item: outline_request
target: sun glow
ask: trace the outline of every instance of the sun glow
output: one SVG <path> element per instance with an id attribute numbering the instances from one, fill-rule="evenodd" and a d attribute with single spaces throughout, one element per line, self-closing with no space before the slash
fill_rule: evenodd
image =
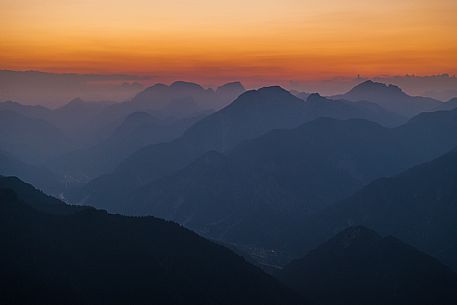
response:
<path id="1" fill-rule="evenodd" d="M 402 74 L 406 73 L 429 74 L 446 72 L 457 73 L 457 2 L 445 0 L 427 1 L 422 0 L 346 1 L 344 7 L 339 0 L 303 1 L 293 0 L 213 1 L 207 0 L 185 1 L 152 1 L 134 0 L 130 1 L 10 0 L 0 0 L 0 69 L 32 69 L 59 72 L 133 73 L 154 75 L 163 80 L 181 78 L 198 80 L 219 79 L 304 79 L 343 75 Z"/>

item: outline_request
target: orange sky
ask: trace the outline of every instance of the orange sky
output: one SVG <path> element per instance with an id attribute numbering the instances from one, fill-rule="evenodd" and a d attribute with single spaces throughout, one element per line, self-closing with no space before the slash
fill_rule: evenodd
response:
<path id="1" fill-rule="evenodd" d="M 0 0 L 0 69 L 24 70 L 29 69 L 58 72 L 113 73 L 111 72 L 150 74 L 161 80 L 182 79 L 201 81 L 241 79 L 284 80 L 303 80 L 345 75 L 372 75 L 457 73 L 457 0 L 385 0 L 381 1 L 359 0 L 132 0 Z"/>

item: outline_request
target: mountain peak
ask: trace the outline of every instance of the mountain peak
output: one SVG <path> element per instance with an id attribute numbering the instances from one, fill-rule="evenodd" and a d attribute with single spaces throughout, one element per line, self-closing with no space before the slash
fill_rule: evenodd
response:
<path id="1" fill-rule="evenodd" d="M 183 89 L 190 90 L 188 89 L 199 90 L 204 90 L 202 86 L 198 84 L 190 82 L 182 81 L 174 81 L 170 86 L 170 88 L 175 89 Z"/>
<path id="2" fill-rule="evenodd" d="M 246 91 L 246 90 L 243 85 L 239 82 L 232 82 L 221 85 L 217 88 L 215 92 L 217 94 L 218 98 L 223 100 L 223 104 L 225 104 L 232 101 L 241 94 Z"/>
<path id="3" fill-rule="evenodd" d="M 309 103 L 317 103 L 330 101 L 328 99 L 322 96 L 318 93 L 313 93 L 309 95 L 306 100 Z"/>
<path id="4" fill-rule="evenodd" d="M 245 89 L 241 82 L 237 81 L 233 81 L 235 82 L 229 82 L 222 85 L 218 87 L 218 89 L 221 88 L 233 88 L 245 90 Z"/>
<path id="5" fill-rule="evenodd" d="M 85 101 L 78 97 L 69 101 L 69 102 L 62 106 L 56 109 L 63 111 L 72 111 L 86 107 L 88 105 Z"/>
<path id="6" fill-rule="evenodd" d="M 376 103 L 387 110 L 401 115 L 407 117 L 411 117 L 419 113 L 431 111 L 442 103 L 431 98 L 416 96 L 411 96 L 406 93 L 398 86 L 390 84 L 389 85 L 371 80 L 367 80 L 354 87 L 345 94 L 335 96 L 332 98 L 343 99 L 351 101 L 368 101 Z"/>
<path id="7" fill-rule="evenodd" d="M 276 93 L 283 94 L 285 93 L 290 94 L 290 92 L 280 86 L 276 85 L 274 86 L 269 86 L 263 87 L 259 89 L 258 88 L 258 92 L 263 93 Z"/>
<path id="8" fill-rule="evenodd" d="M 149 90 L 153 89 L 157 90 L 158 89 L 168 89 L 166 88 L 170 87 L 165 84 L 161 83 L 157 83 L 145 89 L 148 90 L 149 88 Z"/>
<path id="9" fill-rule="evenodd" d="M 269 87 L 263 87 L 257 90 L 249 90 L 240 95 L 232 104 L 233 105 L 260 103 L 261 105 L 273 102 L 273 104 L 293 102 L 296 103 L 303 101 L 292 94 L 288 91 L 279 86 L 271 86 Z"/>
<path id="10" fill-rule="evenodd" d="M 240 93 L 245 91 L 246 90 L 242 83 L 238 81 L 234 82 L 230 82 L 222 85 L 217 88 L 216 91 L 218 94 L 222 94 L 230 92 L 238 92 Z"/>
<path id="11" fill-rule="evenodd" d="M 383 238 L 373 231 L 364 227 L 350 227 L 310 252 L 303 258 L 292 262 L 283 268 L 279 277 L 289 286 L 308 298 L 312 303 L 319 304 L 449 304 L 455 304 L 457 297 L 456 291 L 457 275 L 450 269 L 432 257 L 393 237 L 387 237 Z"/>
<path id="12" fill-rule="evenodd" d="M 383 83 L 377 82 L 371 80 L 367 80 L 357 85 L 348 92 L 351 93 L 369 93 L 374 94 L 372 93 L 381 94 L 394 94 L 405 95 L 401 88 L 395 85 L 390 84 L 388 85 Z"/>
<path id="13" fill-rule="evenodd" d="M 291 99 L 303 102 L 302 101 L 294 95 L 285 89 L 279 86 L 271 86 L 267 87 L 263 87 L 257 90 L 257 91 L 261 96 L 265 96 L 278 100 L 282 100 Z"/>

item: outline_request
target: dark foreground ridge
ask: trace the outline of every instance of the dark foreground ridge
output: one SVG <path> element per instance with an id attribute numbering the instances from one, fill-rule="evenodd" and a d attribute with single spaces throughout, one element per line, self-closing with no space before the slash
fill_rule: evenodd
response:
<path id="1" fill-rule="evenodd" d="M 292 262 L 281 271 L 279 277 L 287 284 L 308 297 L 314 304 L 361 304 L 381 305 L 392 304 L 442 304 L 457 304 L 457 275 L 448 268 L 433 258 L 391 236 L 382 237 L 375 232 L 364 227 L 359 226 L 346 229 L 318 247 L 303 258 Z"/>
<path id="2" fill-rule="evenodd" d="M 66 213 L 44 213 L 42 207 L 62 209 L 57 200 L 36 190 L 30 192 L 30 186 L 17 179 L 10 179 L 0 187 L 0 242 L 2 246 L 0 257 L 0 268 L 2 272 L 0 283 L 0 304 L 174 304 L 302 304 L 295 295 L 274 279 L 222 246 L 216 245 L 176 224 L 151 217 L 136 218 L 110 214 L 91 208 L 71 209 Z"/>

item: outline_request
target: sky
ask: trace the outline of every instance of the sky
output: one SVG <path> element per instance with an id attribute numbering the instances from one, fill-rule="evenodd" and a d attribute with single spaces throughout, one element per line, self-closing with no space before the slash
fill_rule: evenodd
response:
<path id="1" fill-rule="evenodd" d="M 246 83 L 318 79 L 340 76 L 402 75 L 406 74 L 427 75 L 444 73 L 457 74 L 457 0 L 451 0 L 344 0 L 148 0 L 0 0 L 0 69 L 82 73 L 124 73 L 150 76 L 157 81 L 169 81 L 179 79 L 198 81 L 208 84 L 240 79 Z"/>

